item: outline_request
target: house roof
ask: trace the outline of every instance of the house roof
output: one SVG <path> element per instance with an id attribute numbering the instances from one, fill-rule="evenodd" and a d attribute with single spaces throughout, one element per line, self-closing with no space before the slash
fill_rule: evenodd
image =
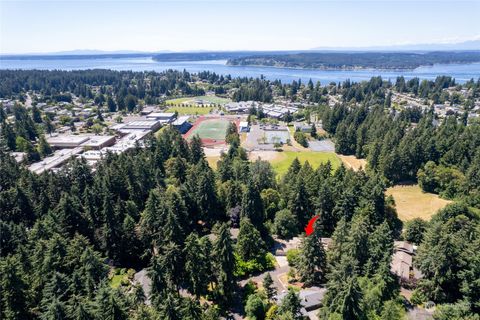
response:
<path id="1" fill-rule="evenodd" d="M 414 248 L 412 244 L 406 241 L 395 241 L 394 244 L 394 249 L 402 251 L 412 254 L 414 253 Z"/>
<path id="2" fill-rule="evenodd" d="M 148 275 L 147 269 L 142 269 L 141 271 L 137 272 L 134 276 L 134 281 L 140 284 L 145 294 L 146 299 L 145 303 L 150 306 L 150 294 L 152 282 L 149 276 Z"/>
<path id="3" fill-rule="evenodd" d="M 326 292 L 326 288 L 312 287 L 313 288 L 304 289 L 300 290 L 298 294 L 299 296 L 302 307 L 302 314 L 306 316 L 308 311 L 320 308 L 322 304 L 322 301 Z M 276 296 L 276 301 L 280 304 L 283 299 L 287 294 L 287 292 L 283 292 Z"/>
<path id="4" fill-rule="evenodd" d="M 391 264 L 391 271 L 395 274 L 401 278 L 409 279 L 410 277 L 410 271 L 412 267 L 412 256 L 406 252 L 400 251 L 398 251 L 394 253 Z"/>

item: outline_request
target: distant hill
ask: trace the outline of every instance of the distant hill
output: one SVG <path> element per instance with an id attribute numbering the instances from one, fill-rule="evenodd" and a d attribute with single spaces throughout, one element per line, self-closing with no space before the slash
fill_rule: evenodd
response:
<path id="1" fill-rule="evenodd" d="M 318 69 L 325 70 L 337 70 L 341 69 L 345 70 L 362 69 L 394 69 L 398 70 L 403 69 L 414 69 L 420 66 L 439 64 L 466 63 L 471 63 L 480 62 L 480 51 L 465 51 L 461 52 L 445 51 L 438 51 L 436 52 L 421 53 L 405 52 L 312 52 L 292 54 L 260 55 L 247 56 L 228 60 L 228 65 L 245 66 L 266 66 L 284 68 Z"/>
<path id="2" fill-rule="evenodd" d="M 464 51 L 471 50 L 480 51 L 480 39 L 476 40 L 472 40 L 463 42 L 453 43 L 442 43 L 420 44 L 407 44 L 403 45 L 381 46 L 359 47 L 319 47 L 313 48 L 310 50 L 319 51 L 392 51 L 396 52 L 401 51 Z"/>
<path id="3" fill-rule="evenodd" d="M 303 52 L 307 51 L 300 51 L 295 51 L 215 51 L 193 52 L 184 52 L 164 53 L 158 54 L 153 56 L 153 59 L 159 61 L 182 61 L 221 60 L 225 60 L 238 58 L 245 57 L 253 55 L 258 56 L 270 55 L 283 54 L 294 54 Z"/>

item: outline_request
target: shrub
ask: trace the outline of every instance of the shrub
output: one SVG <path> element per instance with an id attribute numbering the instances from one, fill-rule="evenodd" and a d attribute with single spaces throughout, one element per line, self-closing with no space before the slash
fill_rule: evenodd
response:
<path id="1" fill-rule="evenodd" d="M 416 305 L 420 305 L 427 300 L 425 294 L 418 289 L 417 289 L 413 291 L 413 292 L 410 300 L 412 304 Z"/>
<path id="2" fill-rule="evenodd" d="M 300 253 L 299 249 L 292 249 L 287 251 L 286 255 L 289 266 L 294 267 L 297 265 L 299 259 Z"/>
<path id="3" fill-rule="evenodd" d="M 296 141 L 302 146 L 306 148 L 308 147 L 308 140 L 306 136 L 303 132 L 298 131 L 294 133 L 294 137 L 295 141 Z"/>
<path id="4" fill-rule="evenodd" d="M 275 305 L 271 305 L 266 313 L 265 319 L 268 320 L 272 320 L 276 319 L 277 312 L 278 308 L 278 306 L 274 304 Z"/>
<path id="5" fill-rule="evenodd" d="M 240 256 L 236 253 L 234 253 L 235 258 L 236 262 L 235 266 L 234 275 L 237 277 L 244 277 L 257 272 L 261 272 L 273 269 L 275 266 L 275 258 L 271 253 L 267 253 L 263 256 L 259 258 L 246 261 L 242 260 Z"/>
<path id="6" fill-rule="evenodd" d="M 245 309 L 248 319 L 253 320 L 263 320 L 265 317 L 265 306 L 260 296 L 256 294 L 253 294 L 248 297 Z"/>
<path id="7" fill-rule="evenodd" d="M 255 294 L 256 290 L 257 290 L 257 286 L 255 284 L 252 280 L 250 280 L 245 284 L 244 289 L 244 299 L 247 300 L 250 295 Z"/>

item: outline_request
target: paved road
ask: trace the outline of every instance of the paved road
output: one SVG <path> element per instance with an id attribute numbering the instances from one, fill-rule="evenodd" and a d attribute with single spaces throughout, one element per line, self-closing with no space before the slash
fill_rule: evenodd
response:
<path id="1" fill-rule="evenodd" d="M 243 286 L 250 280 L 255 281 L 253 282 L 259 283 L 263 282 L 263 280 L 267 273 L 270 273 L 271 276 L 275 287 L 278 293 L 281 293 L 282 291 L 287 289 L 282 283 L 278 277 L 288 272 L 290 268 L 289 266 L 285 266 L 283 267 L 277 267 L 273 270 L 265 272 L 256 276 L 251 277 L 248 279 L 243 280 L 239 282 L 239 285 Z"/>
<path id="2" fill-rule="evenodd" d="M 261 283 L 268 272 L 272 276 L 273 284 L 277 291 L 278 294 L 287 290 L 287 289 L 282 283 L 279 278 L 283 274 L 288 273 L 290 268 L 288 265 L 284 266 L 280 266 L 276 265 L 276 269 L 262 273 L 244 280 L 239 281 L 238 284 L 241 287 L 245 286 L 248 281 L 251 280 L 257 283 Z M 232 318 L 236 320 L 241 320 L 245 319 L 244 316 L 244 312 L 242 302 L 242 297 L 237 295 L 235 298 L 235 306 L 241 306 L 241 308 L 235 310 L 231 315 Z"/>

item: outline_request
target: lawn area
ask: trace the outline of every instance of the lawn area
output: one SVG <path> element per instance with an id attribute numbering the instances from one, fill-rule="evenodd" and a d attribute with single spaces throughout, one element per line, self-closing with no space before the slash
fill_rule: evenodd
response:
<path id="1" fill-rule="evenodd" d="M 416 218 L 420 218 L 424 220 L 428 220 L 439 210 L 443 208 L 452 201 L 441 199 L 438 195 L 429 193 L 424 193 L 418 185 L 397 185 L 387 189 L 386 194 L 388 195 L 392 195 L 395 201 L 398 215 L 402 221 L 407 221 Z"/>
<path id="2" fill-rule="evenodd" d="M 214 104 L 225 104 L 231 101 L 230 99 L 220 97 L 216 96 L 197 96 L 195 97 L 186 97 L 174 99 L 167 100 L 164 102 L 168 105 L 178 105 L 182 104 L 189 105 L 198 105 L 197 101 L 201 100 L 204 103 L 209 104 L 207 103 Z"/>
<path id="3" fill-rule="evenodd" d="M 229 122 L 228 120 L 220 119 L 212 119 L 203 121 L 196 127 L 193 130 L 188 137 L 192 137 L 197 134 L 198 134 L 201 139 L 225 140 L 225 138 L 227 127 L 228 129 Z"/>
<path id="4" fill-rule="evenodd" d="M 178 112 L 179 115 L 204 115 L 210 113 L 210 112 L 213 108 L 212 107 L 204 106 L 173 106 L 167 108 L 166 112 Z"/>
<path id="5" fill-rule="evenodd" d="M 123 279 L 127 279 L 127 275 L 125 274 L 117 274 L 119 275 L 114 275 L 110 280 L 110 286 L 113 288 L 118 288 L 120 286 Z"/>
<path id="6" fill-rule="evenodd" d="M 272 165 L 277 174 L 281 176 L 285 174 L 293 161 L 296 157 L 302 164 L 307 160 L 314 169 L 318 167 L 322 163 L 326 163 L 329 159 L 334 169 L 338 168 L 340 166 L 341 162 L 335 153 L 329 152 L 319 152 L 307 151 L 303 152 L 289 151 L 279 152 L 278 158 L 270 161 Z"/>

